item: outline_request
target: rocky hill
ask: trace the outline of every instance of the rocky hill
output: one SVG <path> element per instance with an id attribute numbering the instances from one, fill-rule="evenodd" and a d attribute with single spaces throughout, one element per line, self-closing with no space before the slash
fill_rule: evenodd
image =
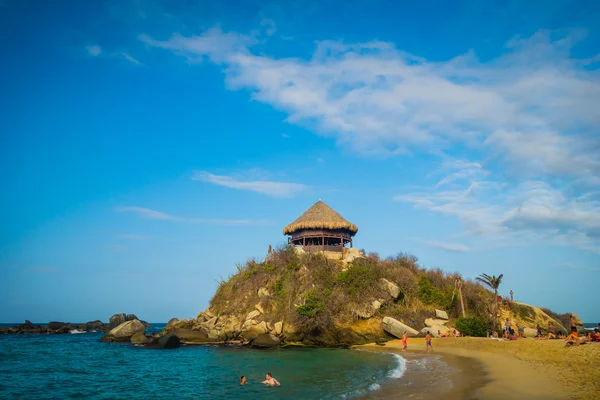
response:
<path id="1" fill-rule="evenodd" d="M 414 256 L 403 255 L 383 260 L 374 254 L 356 258 L 349 263 L 329 258 L 320 253 L 304 253 L 287 246 L 269 254 L 263 262 L 251 261 L 239 266 L 236 274 L 221 282 L 207 310 L 199 313 L 195 318 L 170 321 L 165 331 L 177 335 L 183 343 L 207 343 L 238 342 L 267 347 L 281 344 L 331 346 L 340 346 L 387 340 L 406 331 L 412 336 L 420 334 L 424 327 L 437 334 L 439 329 L 444 334 L 460 314 L 458 295 L 455 290 L 456 274 L 446 274 L 439 270 L 422 269 Z M 470 281 L 463 281 L 462 295 L 467 317 L 484 322 L 489 321 L 494 295 L 477 283 Z M 537 323 L 552 321 L 560 328 L 560 322 L 539 309 L 513 302 L 512 316 L 518 319 L 515 325 L 535 328 Z"/>

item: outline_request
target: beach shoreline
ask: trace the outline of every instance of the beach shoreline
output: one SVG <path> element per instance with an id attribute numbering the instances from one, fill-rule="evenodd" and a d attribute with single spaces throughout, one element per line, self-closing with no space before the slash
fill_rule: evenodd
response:
<path id="1" fill-rule="evenodd" d="M 496 341 L 484 338 L 444 338 L 433 341 L 434 354 L 441 355 L 444 362 L 463 370 L 466 379 L 457 386 L 470 391 L 459 394 L 448 392 L 446 398 L 501 399 L 511 398 L 544 399 L 596 399 L 600 392 L 600 347 L 593 344 L 564 349 L 564 340 L 540 341 L 533 339 L 525 339 L 518 341 Z M 421 338 L 410 338 L 408 352 L 403 354 L 401 340 L 392 340 L 383 346 L 372 344 L 353 347 L 362 350 L 393 353 L 409 357 L 414 354 L 425 354 L 425 341 Z M 387 398 L 399 398 L 403 395 L 397 392 L 395 397 Z M 465 363 L 464 359 L 471 360 Z"/>

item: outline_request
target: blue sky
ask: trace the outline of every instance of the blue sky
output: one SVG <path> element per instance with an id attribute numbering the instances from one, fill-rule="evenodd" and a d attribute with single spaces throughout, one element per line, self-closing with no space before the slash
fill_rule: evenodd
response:
<path id="1" fill-rule="evenodd" d="M 600 321 L 594 301 L 600 280 L 600 25 L 600 7 L 597 2 L 438 1 L 414 2 L 357 1 L 343 2 L 230 2 L 158 1 L 54 2 L 1 0 L 0 5 L 0 48 L 3 53 L 0 100 L 0 269 L 0 322 L 106 319 L 115 312 L 135 313 L 150 322 L 192 316 L 206 307 L 219 279 L 235 272 L 235 263 L 264 256 L 268 246 L 286 242 L 281 229 L 321 198 L 360 228 L 354 246 L 388 256 L 404 251 L 416 255 L 424 266 L 459 272 L 469 279 L 481 273 L 504 274 L 503 294 L 513 289 L 518 300 L 564 312 L 577 312 L 585 321 Z"/>

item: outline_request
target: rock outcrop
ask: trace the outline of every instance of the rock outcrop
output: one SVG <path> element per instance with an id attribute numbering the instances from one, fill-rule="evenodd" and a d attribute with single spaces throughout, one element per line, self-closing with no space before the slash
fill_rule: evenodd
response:
<path id="1" fill-rule="evenodd" d="M 146 328 L 143 323 L 136 319 L 124 322 L 111 330 L 101 339 L 101 341 L 108 342 L 129 342 L 132 336 L 139 333 L 143 334 Z"/>
<path id="2" fill-rule="evenodd" d="M 141 333 L 137 333 L 132 336 L 131 337 L 130 342 L 133 344 L 145 344 L 148 340 L 146 336 L 143 333 L 139 332 Z"/>
<path id="3" fill-rule="evenodd" d="M 267 348 L 277 347 L 281 344 L 281 340 L 275 335 L 269 334 L 264 333 L 257 336 L 252 342 L 252 347 Z"/>
<path id="4" fill-rule="evenodd" d="M 388 333 L 396 337 L 397 338 L 401 338 L 406 331 L 409 336 L 416 336 L 420 333 L 413 328 L 397 320 L 390 317 L 384 317 L 382 322 L 383 330 Z"/>
<path id="5" fill-rule="evenodd" d="M 392 299 L 396 299 L 398 298 L 400 294 L 400 290 L 398 286 L 384 278 L 380 278 L 380 282 L 382 286 L 387 292 Z"/>
<path id="6" fill-rule="evenodd" d="M 181 347 L 181 343 L 179 339 L 176 335 L 168 334 L 152 340 L 145 345 L 146 348 L 159 349 L 172 349 L 176 348 Z"/>
<path id="7" fill-rule="evenodd" d="M 443 320 L 447 320 L 449 319 L 448 315 L 446 311 L 436 309 L 435 311 L 436 315 L 436 318 L 443 319 Z"/>

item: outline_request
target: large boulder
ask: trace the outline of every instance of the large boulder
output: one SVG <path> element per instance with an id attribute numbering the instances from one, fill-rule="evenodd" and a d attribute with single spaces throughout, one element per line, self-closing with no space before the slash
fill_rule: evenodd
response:
<path id="1" fill-rule="evenodd" d="M 267 348 L 276 347 L 280 345 L 281 344 L 281 340 L 277 337 L 275 335 L 269 334 L 264 333 L 257 336 L 252 342 L 252 346 L 254 347 Z"/>
<path id="2" fill-rule="evenodd" d="M 222 317 L 220 321 L 221 328 L 222 332 L 226 335 L 228 339 L 233 339 L 237 337 L 241 331 L 241 321 L 236 318 L 237 317 L 231 316 Z"/>
<path id="3" fill-rule="evenodd" d="M 170 330 L 170 329 L 174 328 L 175 323 L 176 323 L 180 320 L 177 318 L 171 318 L 167 323 L 165 328 L 166 330 Z"/>
<path id="4" fill-rule="evenodd" d="M 134 314 L 127 314 L 126 316 L 126 320 L 129 321 L 136 319 L 140 319 Z"/>
<path id="5" fill-rule="evenodd" d="M 114 328 L 107 333 L 102 339 L 104 341 L 129 342 L 131 337 L 137 333 L 145 333 L 145 327 L 140 321 L 136 319 L 137 320 L 127 321 Z"/>
<path id="6" fill-rule="evenodd" d="M 130 340 L 132 344 L 145 344 L 147 341 L 147 337 L 142 333 L 137 333 L 133 335 Z"/>
<path id="7" fill-rule="evenodd" d="M 120 325 L 127 321 L 126 317 L 128 317 L 123 313 L 118 313 L 120 314 L 115 314 L 110 317 L 109 320 L 109 325 L 110 329 L 111 329 Z"/>
<path id="8" fill-rule="evenodd" d="M 187 344 L 206 344 L 219 342 L 219 340 L 214 338 L 210 338 L 208 332 L 189 329 L 174 329 L 171 333 L 177 336 L 182 343 Z"/>
<path id="9" fill-rule="evenodd" d="M 442 325 L 433 325 L 430 327 L 424 327 L 421 331 L 422 334 L 425 335 L 429 333 L 434 337 L 441 337 L 441 335 L 445 335 L 449 332 L 449 328 L 446 327 Z"/>
<path id="10" fill-rule="evenodd" d="M 382 287 L 393 299 L 397 299 L 400 295 L 400 290 L 398 286 L 384 278 L 381 278 L 380 281 Z"/>
<path id="11" fill-rule="evenodd" d="M 98 320 L 94 320 L 96 321 L 91 321 L 87 323 L 91 325 L 92 330 L 99 330 L 103 329 L 104 325 L 105 325 L 102 321 Z"/>
<path id="12" fill-rule="evenodd" d="M 449 321 L 441 319 L 427 318 L 424 322 L 426 327 L 439 326 L 443 326 L 449 322 Z"/>
<path id="13" fill-rule="evenodd" d="M 53 331 L 57 331 L 64 327 L 64 326 L 68 325 L 68 323 L 52 321 L 48 323 L 48 329 Z"/>
<path id="14" fill-rule="evenodd" d="M 257 338 L 259 335 L 267 333 L 268 330 L 265 322 L 264 321 L 254 324 L 247 324 L 245 323 L 240 334 L 241 337 L 247 341 L 251 341 Z"/>
<path id="15" fill-rule="evenodd" d="M 161 349 L 170 349 L 177 348 L 181 346 L 181 342 L 177 335 L 169 334 L 152 340 L 144 346 L 148 348 Z"/>
<path id="16" fill-rule="evenodd" d="M 402 337 L 404 332 L 407 332 L 408 336 L 416 336 L 420 333 L 413 328 L 397 320 L 390 317 L 384 317 L 382 322 L 382 326 L 383 330 L 395 337 L 400 338 Z"/>
<path id="17" fill-rule="evenodd" d="M 443 320 L 447 320 L 449 319 L 448 315 L 446 311 L 436 309 L 435 311 L 436 315 L 436 318 L 443 319 Z"/>
<path id="18" fill-rule="evenodd" d="M 247 314 L 246 319 L 247 320 L 252 320 L 256 318 L 261 315 L 261 312 L 257 310 L 254 310 Z"/>
<path id="19" fill-rule="evenodd" d="M 368 319 L 372 317 L 381 307 L 381 302 L 375 299 L 372 303 L 364 305 L 363 307 L 359 307 L 353 310 L 353 314 L 360 318 L 364 319 Z"/>
<path id="20" fill-rule="evenodd" d="M 274 323 L 274 327 L 273 331 L 275 335 L 281 335 L 283 331 L 283 322 L 281 321 Z"/>

